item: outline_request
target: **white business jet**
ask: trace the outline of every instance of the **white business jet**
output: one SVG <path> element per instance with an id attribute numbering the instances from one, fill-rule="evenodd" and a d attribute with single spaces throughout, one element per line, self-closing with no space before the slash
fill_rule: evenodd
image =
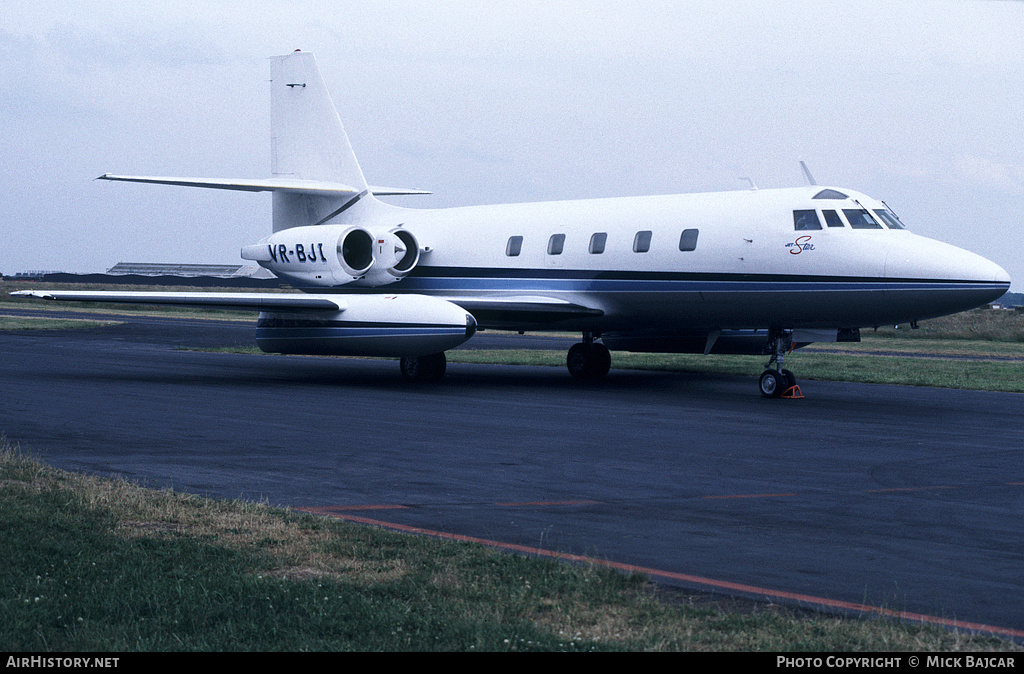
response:
<path id="1" fill-rule="evenodd" d="M 762 354 L 770 357 L 758 385 L 764 397 L 778 397 L 795 388 L 795 377 L 781 365 L 791 348 L 815 341 L 859 341 L 859 328 L 907 323 L 970 309 L 1000 297 L 1011 283 L 1004 269 L 976 254 L 909 232 L 885 203 L 849 189 L 814 185 L 798 188 L 413 210 L 383 203 L 375 197 L 425 192 L 368 186 L 312 54 L 298 51 L 272 59 L 272 179 L 230 180 L 103 175 L 102 179 L 273 193 L 273 233 L 240 253 L 305 293 L 183 293 L 24 291 L 17 293 L 50 299 L 236 307 L 259 311 L 256 340 L 266 352 L 400 357 L 403 377 L 416 382 L 442 378 L 446 351 L 466 341 L 479 329 L 578 331 L 583 339 L 569 350 L 566 366 L 574 377 L 601 379 L 610 368 L 609 350 L 700 353 Z"/>

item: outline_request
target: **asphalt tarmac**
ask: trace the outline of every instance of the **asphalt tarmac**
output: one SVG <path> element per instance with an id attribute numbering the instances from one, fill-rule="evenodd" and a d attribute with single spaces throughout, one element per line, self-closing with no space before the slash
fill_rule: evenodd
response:
<path id="1" fill-rule="evenodd" d="M 99 329 L 0 333 L 0 433 L 53 465 L 211 496 L 254 499 L 331 515 L 483 541 L 536 554 L 576 555 L 625 568 L 638 568 L 668 586 L 826 608 L 907 612 L 930 622 L 964 625 L 1020 639 L 1024 633 L 1024 395 L 802 380 L 803 400 L 762 400 L 755 378 L 614 370 L 599 384 L 575 382 L 563 368 L 449 364 L 446 380 L 435 386 L 410 386 L 402 381 L 394 361 L 195 352 L 179 347 L 253 344 L 253 324 L 179 319 L 124 318 L 128 323 Z M 548 348 L 567 348 L 572 340 L 512 337 Z M 470 342 L 490 346 L 511 338 L 484 333 Z M 799 378 L 798 356 L 790 360 Z"/>

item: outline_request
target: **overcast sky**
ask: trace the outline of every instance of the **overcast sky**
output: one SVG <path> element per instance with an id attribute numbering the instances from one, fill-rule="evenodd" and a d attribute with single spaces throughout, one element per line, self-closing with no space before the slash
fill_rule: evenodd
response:
<path id="1" fill-rule="evenodd" d="M 270 195 L 94 181 L 102 173 L 211 177 L 269 177 L 269 57 L 299 48 L 315 53 L 369 183 L 433 190 L 433 196 L 391 198 L 401 206 L 432 207 L 574 198 L 745 189 L 748 176 L 761 188 L 803 185 L 798 160 L 805 159 L 818 182 L 855 189 L 885 200 L 915 232 L 974 250 L 1007 268 L 1020 292 L 1024 276 L 1024 1 L 974 0 L 632 2 L 588 0 L 322 2 L 252 1 L 36 1 L 6 6 L 0 18 L 0 121 L 3 127 L 0 270 L 102 271 L 119 262 L 240 263 L 239 248 L 270 233 Z"/>

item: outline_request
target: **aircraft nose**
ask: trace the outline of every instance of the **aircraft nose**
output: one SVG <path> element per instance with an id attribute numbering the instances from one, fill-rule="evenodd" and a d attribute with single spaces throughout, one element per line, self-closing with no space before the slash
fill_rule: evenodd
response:
<path id="1" fill-rule="evenodd" d="M 910 294 L 915 295 L 921 315 L 940 315 L 967 310 L 996 300 L 1008 290 L 1011 281 L 1009 275 L 1001 266 L 975 253 L 915 234 L 892 242 L 886 254 L 885 277 L 900 282 L 896 285 L 909 293 L 899 293 L 901 297 Z"/>
<path id="2" fill-rule="evenodd" d="M 885 267 L 885 276 L 891 278 L 955 281 L 1009 285 L 1011 280 L 1008 273 L 999 265 L 979 255 L 955 246 L 917 235 L 913 235 L 902 240 L 893 241 L 887 251 Z"/>
<path id="3" fill-rule="evenodd" d="M 968 267 L 965 271 L 965 280 L 975 284 L 979 300 L 977 306 L 996 301 L 1009 290 L 1011 279 L 1008 273 L 999 265 L 981 256 L 965 251 L 960 252 L 970 256 L 970 261 L 962 263 Z"/>
<path id="4" fill-rule="evenodd" d="M 997 285 L 1005 284 L 1007 290 L 1011 282 L 1008 272 L 999 265 L 986 258 L 962 249 L 957 249 L 956 264 L 962 271 L 963 280 L 981 283 L 991 283 Z"/>
<path id="5" fill-rule="evenodd" d="M 998 283 L 1005 283 L 1008 288 L 1011 283 L 1011 279 L 1008 273 L 1000 266 L 994 263 L 990 263 L 995 267 L 994 281 Z"/>

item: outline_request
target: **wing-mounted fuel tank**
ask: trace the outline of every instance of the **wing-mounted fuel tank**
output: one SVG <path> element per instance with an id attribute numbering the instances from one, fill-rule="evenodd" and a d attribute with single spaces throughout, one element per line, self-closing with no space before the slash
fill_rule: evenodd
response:
<path id="1" fill-rule="evenodd" d="M 242 259 L 252 260 L 281 277 L 305 286 L 333 287 L 350 284 L 371 287 L 385 285 L 399 280 L 409 273 L 419 261 L 420 249 L 416 238 L 408 231 L 400 227 L 372 229 L 354 225 L 319 225 L 304 227 L 294 227 L 277 232 L 252 245 L 244 247 L 241 252 Z"/>
<path id="2" fill-rule="evenodd" d="M 436 297 L 408 294 L 346 294 L 330 296 L 341 310 L 277 311 L 261 313 L 257 324 L 256 341 L 262 351 L 276 353 L 383 357 L 420 356 L 439 353 L 464 343 L 476 332 L 476 322 L 472 315 L 457 305 Z"/>

